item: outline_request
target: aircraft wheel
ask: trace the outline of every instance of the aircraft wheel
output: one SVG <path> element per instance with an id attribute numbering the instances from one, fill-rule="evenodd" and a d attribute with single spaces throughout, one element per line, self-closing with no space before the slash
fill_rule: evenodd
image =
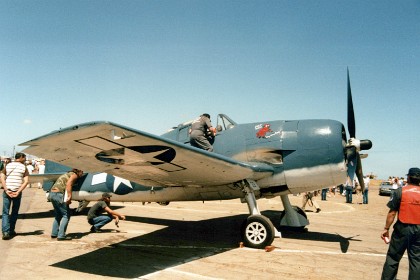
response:
<path id="1" fill-rule="evenodd" d="M 272 223 L 267 217 L 260 215 L 253 215 L 248 217 L 245 223 L 242 234 L 243 234 L 244 245 L 251 248 L 263 249 L 264 248 L 272 243 L 274 239 L 275 233 L 274 227 Z"/>

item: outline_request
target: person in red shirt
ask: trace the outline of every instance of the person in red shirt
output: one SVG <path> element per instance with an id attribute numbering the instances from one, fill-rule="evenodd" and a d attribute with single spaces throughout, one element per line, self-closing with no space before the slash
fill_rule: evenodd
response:
<path id="1" fill-rule="evenodd" d="M 393 228 L 393 232 L 390 241 L 385 263 L 383 267 L 382 275 L 381 279 L 396 279 L 398 271 L 399 263 L 405 251 L 407 251 L 409 262 L 409 280 L 420 279 L 420 168 L 410 168 L 407 176 L 407 185 L 392 192 L 390 199 L 387 205 L 390 209 L 387 216 L 384 229 L 380 236 L 387 244 L 389 241 L 389 230 L 398 212 L 398 218 Z"/>

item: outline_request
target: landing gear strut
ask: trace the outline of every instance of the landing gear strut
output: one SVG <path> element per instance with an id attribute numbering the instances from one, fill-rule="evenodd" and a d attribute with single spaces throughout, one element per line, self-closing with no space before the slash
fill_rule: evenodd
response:
<path id="1" fill-rule="evenodd" d="M 262 249 L 269 245 L 273 242 L 275 236 L 281 236 L 274 227 L 271 221 L 266 217 L 261 214 L 258 208 L 255 195 L 255 192 L 259 192 L 259 188 L 255 181 L 249 180 L 240 181 L 240 185 L 245 193 L 245 198 L 251 215 L 247 219 L 244 223 L 242 230 L 242 237 L 244 241 L 244 245 L 248 247 L 253 248 Z"/>

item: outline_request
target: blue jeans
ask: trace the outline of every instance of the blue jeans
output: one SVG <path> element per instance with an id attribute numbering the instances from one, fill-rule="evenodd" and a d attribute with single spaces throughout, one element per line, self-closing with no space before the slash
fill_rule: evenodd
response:
<path id="1" fill-rule="evenodd" d="M 2 221 L 2 232 L 5 233 L 14 233 L 15 231 L 15 227 L 21 202 L 22 195 L 21 193 L 18 197 L 12 198 L 11 198 L 5 193 L 7 192 L 3 192 L 3 200 Z M 9 214 L 11 206 L 12 208 L 10 215 L 9 217 Z"/>
<path id="2" fill-rule="evenodd" d="M 363 193 L 363 204 L 368 204 L 368 189 L 365 189 Z"/>
<path id="3" fill-rule="evenodd" d="M 103 227 L 105 225 L 111 222 L 113 219 L 112 217 L 105 215 L 101 215 L 87 221 L 92 225 L 96 228 L 94 229 L 99 229 Z"/>
<path id="4" fill-rule="evenodd" d="M 328 189 L 326 188 L 325 188 L 321 190 L 321 200 L 326 200 L 327 194 Z"/>
<path id="5" fill-rule="evenodd" d="M 53 205 L 55 214 L 55 218 L 53 223 L 51 236 L 56 236 L 59 238 L 65 238 L 66 234 L 67 227 L 71 216 L 69 205 L 67 205 L 64 201 L 63 203 L 64 198 L 64 194 L 59 192 L 50 192 L 49 197 L 49 198 Z"/>

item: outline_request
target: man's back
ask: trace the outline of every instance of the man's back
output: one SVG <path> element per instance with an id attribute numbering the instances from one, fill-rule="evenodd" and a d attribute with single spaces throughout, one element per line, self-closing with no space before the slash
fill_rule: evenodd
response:
<path id="1" fill-rule="evenodd" d="M 5 170 L 6 180 L 5 178 L 7 188 L 10 190 L 14 191 L 18 190 L 22 183 L 24 177 L 27 172 L 25 165 L 19 162 L 15 161 L 10 163 L 6 165 Z"/>

